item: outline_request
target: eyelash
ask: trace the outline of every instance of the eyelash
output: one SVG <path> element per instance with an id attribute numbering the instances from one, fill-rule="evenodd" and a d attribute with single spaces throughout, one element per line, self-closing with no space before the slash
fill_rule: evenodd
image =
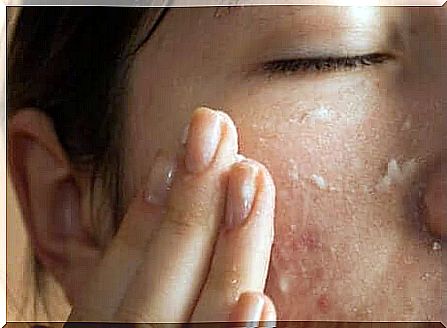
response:
<path id="1" fill-rule="evenodd" d="M 271 73 L 282 73 L 307 72 L 327 72 L 353 70 L 358 68 L 380 64 L 392 59 L 392 56 L 384 54 L 370 54 L 366 55 L 347 57 L 323 57 L 309 58 L 272 61 L 265 63 L 263 67 L 264 71 Z"/>

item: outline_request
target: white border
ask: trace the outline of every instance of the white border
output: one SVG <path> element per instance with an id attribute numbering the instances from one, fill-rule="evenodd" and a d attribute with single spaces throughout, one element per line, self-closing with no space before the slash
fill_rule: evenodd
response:
<path id="1" fill-rule="evenodd" d="M 3 111 L 0 115 L 1 127 L 0 138 L 0 159 L 0 247 L 1 251 L 0 286 L 0 326 L 6 325 L 6 24 L 6 6 L 13 6 L 29 5 L 46 6 L 63 6 L 67 5 L 78 6 L 130 6 L 179 7 L 192 7 L 205 5 L 203 0 L 136 0 L 132 1 L 118 0 L 58 0 L 49 1 L 35 0 L 4 0 L 0 5 L 0 36 L 1 60 L 0 88 L 2 91 L 0 102 Z M 443 0 L 362 0 L 361 2 L 357 0 L 315 0 L 299 1 L 287 0 L 283 1 L 253 0 L 206 0 L 206 6 L 256 5 L 323 5 L 346 6 L 442 6 L 447 2 Z"/>
<path id="2" fill-rule="evenodd" d="M 8 6 L 30 5 L 37 6 L 62 6 L 66 5 L 73 6 L 116 6 L 137 7 L 142 6 L 165 7 L 180 7 L 213 6 L 227 6 L 242 5 L 246 6 L 255 5 L 314 5 L 337 6 L 443 6 L 447 0 L 307 0 L 303 1 L 297 0 L 230 0 L 142 0 L 135 0 L 131 1 L 127 0 L 54 0 L 45 1 L 41 0 L 4 0 Z"/>
<path id="3" fill-rule="evenodd" d="M 0 103 L 3 110 L 0 116 L 0 120 L 2 124 L 2 130 L 0 136 L 0 185 L 0 210 L 1 214 L 0 219 L 0 223 L 1 227 L 0 232 L 0 243 L 1 255 L 0 259 L 1 263 L 0 274 L 0 325 L 6 325 L 6 41 L 6 5 L 2 2 L 0 9 L 0 28 L 1 32 L 0 39 L 0 44 L 1 52 L 0 56 L 1 68 L 0 87 L 2 91 Z"/>

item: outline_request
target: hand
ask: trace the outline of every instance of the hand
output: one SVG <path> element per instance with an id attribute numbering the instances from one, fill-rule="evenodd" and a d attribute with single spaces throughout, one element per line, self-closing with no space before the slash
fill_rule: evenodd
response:
<path id="1" fill-rule="evenodd" d="M 275 193 L 274 183 L 266 168 L 253 160 L 242 159 L 238 155 L 237 131 L 229 115 L 201 107 L 194 112 L 189 128 L 186 145 L 179 150 L 175 160 L 171 160 L 165 154 L 159 153 L 152 167 L 147 190 L 141 193 L 132 201 L 117 234 L 104 254 L 81 297 L 76 300 L 69 321 L 170 322 L 233 321 L 275 321 L 275 310 L 273 304 L 263 293 L 267 275 L 273 236 L 273 224 Z"/>

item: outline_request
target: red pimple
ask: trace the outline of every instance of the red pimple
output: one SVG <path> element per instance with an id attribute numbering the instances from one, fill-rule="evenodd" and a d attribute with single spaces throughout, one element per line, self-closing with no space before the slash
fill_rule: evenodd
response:
<path id="1" fill-rule="evenodd" d="M 326 295 L 322 295 L 318 298 L 317 303 L 317 305 L 321 312 L 323 313 L 327 313 L 329 309 L 329 300 L 327 296 Z"/>
<path id="2" fill-rule="evenodd" d="M 296 242 L 296 245 L 298 249 L 302 249 L 301 248 L 309 250 L 315 250 L 321 248 L 321 243 L 318 234 L 310 230 L 306 230 L 301 234 L 299 238 Z"/>

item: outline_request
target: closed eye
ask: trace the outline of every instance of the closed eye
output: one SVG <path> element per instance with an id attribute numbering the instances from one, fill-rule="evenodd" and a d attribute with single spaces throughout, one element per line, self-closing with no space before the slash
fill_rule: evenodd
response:
<path id="1" fill-rule="evenodd" d="M 333 57 L 320 57 L 296 59 L 278 60 L 270 61 L 264 64 L 263 70 L 270 73 L 284 73 L 288 74 L 296 72 L 330 72 L 355 70 L 374 65 L 382 64 L 395 58 L 391 55 L 375 53 L 373 54 L 361 55 L 357 56 Z"/>

